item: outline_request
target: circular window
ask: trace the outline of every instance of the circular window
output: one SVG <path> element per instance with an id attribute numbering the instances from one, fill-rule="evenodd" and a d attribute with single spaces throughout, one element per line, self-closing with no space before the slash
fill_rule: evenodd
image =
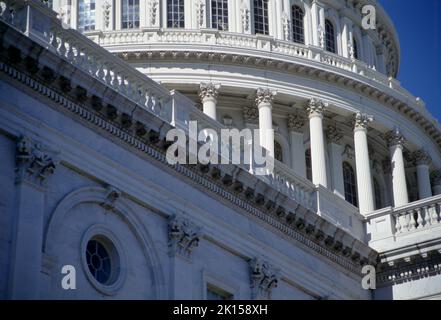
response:
<path id="1" fill-rule="evenodd" d="M 107 284 L 109 281 L 111 276 L 112 266 L 110 255 L 103 244 L 96 240 L 90 240 L 87 245 L 86 254 L 86 259 L 89 270 L 97 281 L 102 284 Z"/>
<path id="2" fill-rule="evenodd" d="M 125 277 L 125 269 L 121 267 L 124 265 L 125 258 L 121 246 L 114 235 L 108 229 L 101 226 L 94 226 L 88 230 L 84 236 L 82 246 L 83 265 L 88 279 L 95 288 L 101 292 L 108 295 L 115 294 L 122 285 Z"/>

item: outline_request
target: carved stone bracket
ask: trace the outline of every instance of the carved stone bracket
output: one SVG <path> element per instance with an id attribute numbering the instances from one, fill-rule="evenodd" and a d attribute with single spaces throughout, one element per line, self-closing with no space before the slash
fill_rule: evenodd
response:
<path id="1" fill-rule="evenodd" d="M 121 197 L 121 193 L 117 188 L 109 186 L 107 190 L 106 199 L 101 205 L 107 210 L 114 210 L 117 200 Z"/>
<path id="2" fill-rule="evenodd" d="M 201 228 L 197 226 L 192 222 L 188 219 L 178 215 L 173 215 L 169 220 L 168 229 L 169 239 L 170 255 L 180 255 L 186 258 L 191 259 L 192 251 L 197 247 L 198 247 L 201 235 Z"/>
<path id="3" fill-rule="evenodd" d="M 251 283 L 252 295 L 253 299 L 270 299 L 272 294 L 273 289 L 277 287 L 280 280 L 279 270 L 276 269 L 266 261 L 259 258 L 256 258 L 250 261 L 250 279 Z"/>
<path id="4" fill-rule="evenodd" d="M 29 137 L 21 136 L 17 142 L 16 147 L 16 165 L 17 181 L 24 179 L 43 185 L 49 176 L 53 174 L 58 164 L 58 160 L 54 159 L 53 152 L 52 152 L 41 144 L 33 141 Z"/>

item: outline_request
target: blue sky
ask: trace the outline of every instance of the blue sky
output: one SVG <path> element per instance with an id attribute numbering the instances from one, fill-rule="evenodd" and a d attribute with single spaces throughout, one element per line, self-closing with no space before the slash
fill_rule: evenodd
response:
<path id="1" fill-rule="evenodd" d="M 441 122 L 441 0 L 379 0 L 393 21 L 398 32 L 401 48 L 401 61 L 398 79 L 406 89 L 410 91 L 414 96 L 419 96 L 426 102 L 426 106 L 435 117 Z"/>

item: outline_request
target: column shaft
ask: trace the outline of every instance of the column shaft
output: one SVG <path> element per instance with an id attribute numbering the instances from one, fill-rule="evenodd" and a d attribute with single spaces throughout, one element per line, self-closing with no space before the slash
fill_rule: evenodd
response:
<path id="1" fill-rule="evenodd" d="M 375 205 L 373 187 L 373 183 L 370 165 L 369 153 L 367 135 L 367 124 L 373 120 L 370 116 L 364 114 L 358 113 L 355 118 L 354 140 L 355 150 L 357 181 L 360 214 L 366 214 L 375 211 Z"/>

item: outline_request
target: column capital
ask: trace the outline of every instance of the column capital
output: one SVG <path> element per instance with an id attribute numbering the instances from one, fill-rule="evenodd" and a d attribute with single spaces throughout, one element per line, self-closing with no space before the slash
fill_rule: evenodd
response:
<path id="1" fill-rule="evenodd" d="M 212 99 L 217 100 L 221 86 L 220 84 L 217 84 L 210 82 L 206 83 L 202 83 L 200 84 L 200 88 L 199 95 L 202 101 L 206 100 L 207 99 Z"/>
<path id="2" fill-rule="evenodd" d="M 417 166 L 424 165 L 430 165 L 430 164 L 432 160 L 430 156 L 425 150 L 421 149 L 414 152 L 413 152 L 412 156 L 415 162 L 416 167 Z"/>
<path id="3" fill-rule="evenodd" d="M 304 126 L 306 121 L 305 117 L 299 114 L 289 114 L 288 117 L 288 128 L 290 132 L 302 132 Z"/>
<path id="4" fill-rule="evenodd" d="M 385 138 L 387 142 L 389 147 L 397 146 L 402 147 L 405 142 L 405 138 L 404 137 L 398 128 L 395 129 L 390 131 L 385 134 Z"/>
<path id="5" fill-rule="evenodd" d="M 341 130 L 339 129 L 334 125 L 329 125 L 327 128 L 326 133 L 328 141 L 332 143 L 339 144 L 344 135 L 343 134 Z"/>
<path id="6" fill-rule="evenodd" d="M 323 117 L 325 111 L 328 106 L 329 105 L 321 100 L 315 98 L 311 98 L 308 103 L 306 110 L 309 115 L 310 118 L 316 116 Z"/>
<path id="7" fill-rule="evenodd" d="M 39 143 L 34 142 L 29 137 L 23 136 L 18 139 L 16 146 L 16 164 L 17 180 L 26 179 L 35 183 L 43 185 L 47 178 L 54 173 L 59 161 L 54 159 L 53 152 L 50 152 L 48 148 Z"/>
<path id="8" fill-rule="evenodd" d="M 370 122 L 371 122 L 374 120 L 373 116 L 364 113 L 358 112 L 354 115 L 354 130 L 366 130 Z"/>
<path id="9" fill-rule="evenodd" d="M 441 186 L 441 170 L 435 170 L 431 173 L 430 177 L 434 186 Z"/>
<path id="10" fill-rule="evenodd" d="M 271 104 L 273 100 L 277 94 L 277 91 L 266 88 L 258 88 L 256 92 L 256 99 L 255 99 L 257 107 L 258 107 L 262 104 Z"/>

